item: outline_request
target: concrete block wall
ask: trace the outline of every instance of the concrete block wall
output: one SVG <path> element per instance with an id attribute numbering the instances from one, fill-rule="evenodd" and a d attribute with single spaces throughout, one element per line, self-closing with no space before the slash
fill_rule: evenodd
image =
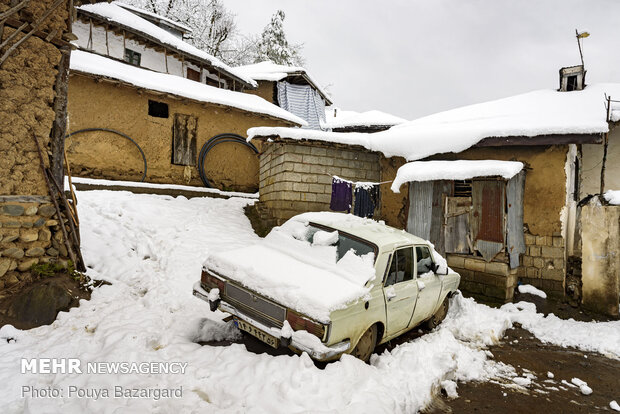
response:
<path id="1" fill-rule="evenodd" d="M 28 277 L 27 273 L 34 264 L 49 262 L 67 256 L 67 251 L 64 245 L 60 224 L 57 219 L 56 211 L 49 198 L 44 196 L 0 196 L 0 292 L 20 282 L 24 277 Z"/>
<path id="2" fill-rule="evenodd" d="M 565 242 L 560 233 L 555 233 L 551 236 L 536 236 L 525 232 L 526 253 L 522 257 L 521 265 L 519 269 L 519 278 L 522 283 L 526 284 L 530 284 L 540 289 L 553 296 L 560 297 L 564 295 L 564 281 L 566 273 L 565 246 Z"/>
<path id="3" fill-rule="evenodd" d="M 518 277 L 518 269 L 510 269 L 508 263 L 492 261 L 488 262 L 481 258 L 466 255 L 448 254 L 447 257 L 448 265 L 454 270 L 461 275 L 460 289 L 468 293 L 477 298 L 493 302 L 510 302 L 513 298 L 514 290 L 517 285 Z"/>
<path id="4" fill-rule="evenodd" d="M 329 211 L 332 177 L 335 175 L 348 180 L 380 182 L 380 172 L 379 155 L 363 149 L 349 146 L 327 145 L 316 142 L 279 141 L 263 143 L 264 149 L 260 156 L 260 203 L 268 209 L 278 225 L 297 214 L 310 211 Z"/>

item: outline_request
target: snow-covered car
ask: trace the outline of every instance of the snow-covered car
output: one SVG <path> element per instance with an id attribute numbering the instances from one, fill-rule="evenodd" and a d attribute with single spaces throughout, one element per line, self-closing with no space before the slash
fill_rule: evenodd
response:
<path id="1" fill-rule="evenodd" d="M 323 361 L 337 359 L 345 352 L 367 361 L 377 345 L 388 341 L 425 322 L 431 327 L 438 325 L 446 315 L 450 297 L 457 292 L 461 276 L 451 270 L 429 242 L 380 222 L 340 213 L 321 212 L 301 214 L 292 218 L 281 226 L 274 228 L 266 238 L 251 246 L 209 255 L 203 266 L 201 280 L 194 285 L 193 294 L 209 303 L 212 311 L 217 309 L 231 314 L 237 327 L 274 347 L 287 346 L 297 352 L 307 352 L 312 358 Z"/>

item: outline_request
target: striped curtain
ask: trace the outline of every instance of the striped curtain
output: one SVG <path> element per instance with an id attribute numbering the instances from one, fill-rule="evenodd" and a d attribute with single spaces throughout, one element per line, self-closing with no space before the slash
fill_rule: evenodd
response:
<path id="1" fill-rule="evenodd" d="M 309 85 L 297 85 L 286 82 L 277 82 L 278 96 L 278 102 L 280 107 L 300 117 L 308 122 L 308 126 L 302 128 L 315 129 L 321 129 L 321 121 L 325 123 L 325 103 L 317 91 Z"/>

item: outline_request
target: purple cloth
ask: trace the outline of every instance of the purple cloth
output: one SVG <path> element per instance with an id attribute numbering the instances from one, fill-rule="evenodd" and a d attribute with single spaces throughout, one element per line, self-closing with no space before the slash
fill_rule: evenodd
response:
<path id="1" fill-rule="evenodd" d="M 330 205 L 330 209 L 334 211 L 345 211 L 350 212 L 351 207 L 352 203 L 352 183 L 347 181 L 342 180 L 334 177 L 332 180 L 332 191 Z"/>

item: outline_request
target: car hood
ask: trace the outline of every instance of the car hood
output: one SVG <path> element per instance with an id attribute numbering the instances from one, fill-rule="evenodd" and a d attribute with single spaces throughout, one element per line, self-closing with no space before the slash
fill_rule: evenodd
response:
<path id="1" fill-rule="evenodd" d="M 265 241 L 262 243 L 229 251 L 211 254 L 204 263 L 203 267 L 240 284 L 276 302 L 321 322 L 328 323 L 331 312 L 346 307 L 348 303 L 363 299 L 369 294 L 370 289 L 351 273 L 362 259 L 358 256 L 347 258 L 346 254 L 337 264 L 318 261 L 304 251 L 303 246 L 285 246 Z M 369 257 L 365 266 L 375 270 L 372 266 L 373 258 Z"/>

